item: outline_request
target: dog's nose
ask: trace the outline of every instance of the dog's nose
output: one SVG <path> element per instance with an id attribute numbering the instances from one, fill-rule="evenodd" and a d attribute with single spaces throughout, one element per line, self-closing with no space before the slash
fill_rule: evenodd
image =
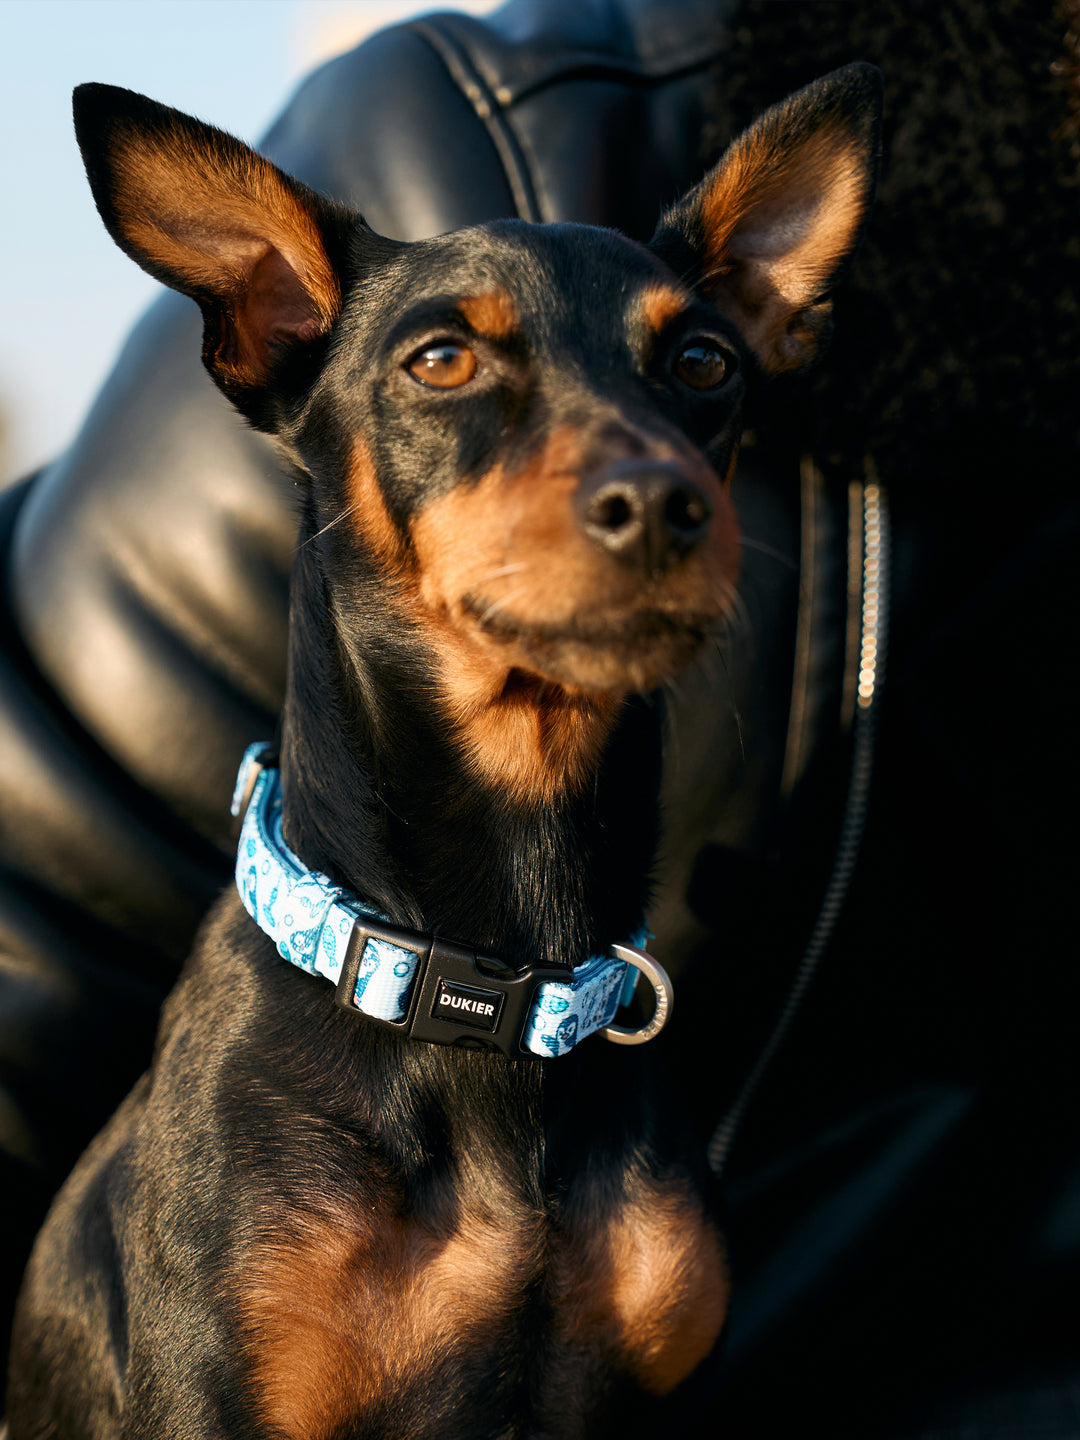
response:
<path id="1" fill-rule="evenodd" d="M 651 574 L 663 571 L 689 553 L 705 536 L 713 510 L 705 494 L 689 480 L 676 464 L 642 459 L 622 460 L 583 480 L 575 498 L 581 525 L 588 538 L 617 560 Z"/>

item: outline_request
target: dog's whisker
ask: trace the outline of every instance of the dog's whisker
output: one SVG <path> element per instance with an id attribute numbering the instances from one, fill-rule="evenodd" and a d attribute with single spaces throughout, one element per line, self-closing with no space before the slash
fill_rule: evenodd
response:
<path id="1" fill-rule="evenodd" d="M 517 598 L 526 592 L 527 587 L 521 586 L 496 600 L 489 605 L 478 618 L 478 623 L 482 625 L 489 619 L 502 611 Z"/>
<path id="2" fill-rule="evenodd" d="M 523 561 L 505 565 L 489 572 L 480 578 L 479 585 L 484 586 L 493 580 L 523 571 L 528 568 L 528 563 Z"/>
<path id="3" fill-rule="evenodd" d="M 797 571 L 799 567 L 798 562 L 774 547 L 760 541 L 755 540 L 745 536 L 741 536 L 738 542 L 740 547 L 757 551 L 775 560 L 790 570 Z"/>
<path id="4" fill-rule="evenodd" d="M 727 693 L 729 712 L 734 720 L 741 758 L 744 766 L 747 762 L 747 758 L 741 713 L 729 686 Z M 720 665 L 729 681 L 731 677 L 726 656 L 718 638 L 714 637 L 715 653 Z"/>
<path id="5" fill-rule="evenodd" d="M 350 514 L 357 509 L 357 502 L 346 507 L 329 522 L 307 540 L 300 548 L 304 548 L 309 544 L 316 540 L 347 517 Z"/>
<path id="6" fill-rule="evenodd" d="M 673 773 L 678 776 L 681 771 L 681 747 L 678 724 L 675 718 L 674 704 L 669 707 L 664 728 L 665 744 L 665 751 L 670 757 L 670 765 Z M 682 696 L 674 677 L 667 679 L 663 687 L 663 693 L 677 704 Z"/>
<path id="7" fill-rule="evenodd" d="M 741 716 L 738 706 L 732 701 L 730 708 L 730 712 L 735 723 L 741 759 L 744 765 L 748 762 Z"/>
<path id="8" fill-rule="evenodd" d="M 677 702 L 681 702 L 683 698 L 683 691 L 677 676 L 671 676 L 665 682 L 663 687 L 665 691 L 669 692 L 672 698 Z"/>
<path id="9" fill-rule="evenodd" d="M 732 636 L 743 633 L 751 634 L 753 629 L 748 607 L 737 586 L 728 581 L 721 581 L 721 591 L 725 604 L 723 620 Z"/>

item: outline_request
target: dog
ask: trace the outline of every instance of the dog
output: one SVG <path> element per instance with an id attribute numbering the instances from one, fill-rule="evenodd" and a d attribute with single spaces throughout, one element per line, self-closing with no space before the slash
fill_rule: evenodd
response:
<path id="1" fill-rule="evenodd" d="M 243 817 L 235 890 L 218 901 L 164 1013 L 152 1067 L 74 1171 L 37 1242 L 17 1315 L 9 1407 L 10 1437 L 480 1437 L 601 1435 L 617 1414 L 675 1390 L 715 1346 L 728 1304 L 727 1262 L 704 1172 L 649 1039 L 671 1009 L 666 977 L 642 946 L 657 816 L 662 710 L 654 694 L 722 624 L 736 590 L 739 533 L 727 491 L 749 400 L 765 380 L 809 366 L 828 332 L 828 291 L 857 243 L 874 188 L 880 113 L 879 72 L 857 64 L 829 75 L 766 112 L 662 219 L 648 247 L 593 227 L 500 221 L 415 244 L 388 240 L 223 133 L 131 92 L 94 84 L 75 91 L 76 130 L 98 209 L 114 240 L 147 271 L 200 304 L 207 371 L 248 423 L 275 438 L 301 485 L 302 515 L 291 591 L 289 673 L 279 743 L 248 752 L 236 800 Z M 614 1021 L 640 971 L 656 996 L 628 1025 Z"/>

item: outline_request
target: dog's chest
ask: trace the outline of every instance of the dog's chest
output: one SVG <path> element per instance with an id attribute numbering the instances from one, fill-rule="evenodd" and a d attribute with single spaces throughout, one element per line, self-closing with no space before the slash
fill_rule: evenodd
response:
<path id="1" fill-rule="evenodd" d="M 681 1190 L 657 1187 L 584 1222 L 555 1224 L 545 1214 L 507 1206 L 466 1214 L 454 1231 L 441 1232 L 398 1218 L 326 1212 L 292 1220 L 280 1236 L 253 1249 L 245 1262 L 238 1298 L 241 1324 L 249 1342 L 251 1393 L 269 1433 L 290 1437 L 341 1434 L 376 1423 L 381 1434 L 439 1433 L 440 1416 L 450 1432 L 482 1433 L 482 1426 L 532 1404 L 535 1394 L 557 1393 L 560 1415 L 549 1417 L 559 1433 L 574 1434 L 609 1383 L 629 1380 L 654 1394 L 667 1393 L 710 1351 L 722 1325 L 728 1297 L 723 1245 L 694 1197 Z"/>

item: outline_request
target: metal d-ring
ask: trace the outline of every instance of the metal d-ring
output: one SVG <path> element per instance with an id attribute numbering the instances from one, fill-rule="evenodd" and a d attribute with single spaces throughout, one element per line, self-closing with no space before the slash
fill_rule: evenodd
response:
<path id="1" fill-rule="evenodd" d="M 610 948 L 613 955 L 633 966 L 648 979 L 655 993 L 655 1010 L 650 1020 L 638 1030 L 612 1024 L 604 1027 L 598 1032 L 605 1038 L 620 1045 L 637 1045 L 645 1043 L 655 1037 L 665 1025 L 673 1010 L 674 996 L 672 983 L 666 971 L 653 957 L 643 950 L 625 944 L 613 943 Z"/>

